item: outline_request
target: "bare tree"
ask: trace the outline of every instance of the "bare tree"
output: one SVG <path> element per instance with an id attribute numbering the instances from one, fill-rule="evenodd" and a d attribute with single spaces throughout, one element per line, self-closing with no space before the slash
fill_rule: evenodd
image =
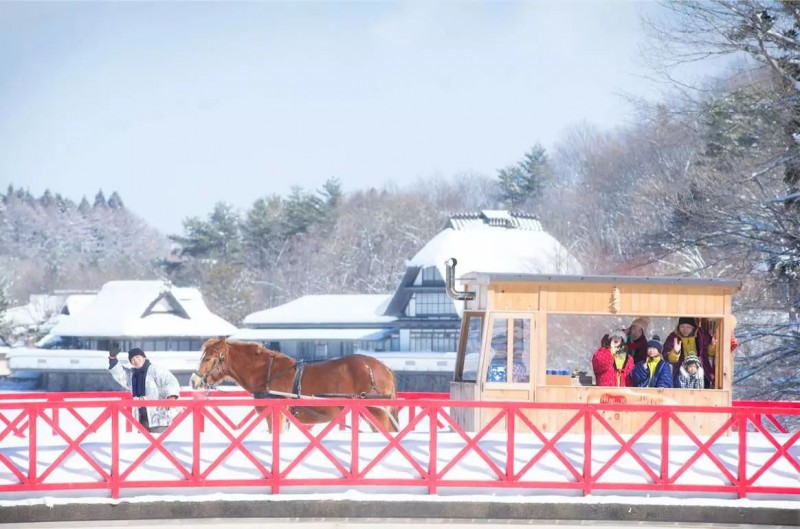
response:
<path id="1" fill-rule="evenodd" d="M 699 138 L 698 149 L 687 162 L 686 179 L 669 214 L 671 221 L 664 238 L 662 258 L 695 253 L 694 261 L 685 261 L 692 273 L 740 275 L 759 285 L 743 296 L 739 308 L 745 314 L 760 314 L 771 308 L 786 317 L 767 319 L 756 316 L 743 323 L 741 332 L 745 345 L 736 378 L 761 395 L 787 396 L 797 385 L 800 336 L 796 315 L 800 306 L 800 130 L 800 4 L 793 2 L 764 2 L 752 0 L 677 0 L 663 3 L 675 16 L 648 24 L 657 45 L 667 59 L 661 63 L 662 71 L 675 82 L 674 67 L 689 62 L 724 56 L 740 58 L 737 68 L 725 82 L 712 85 L 687 108 L 694 116 Z M 685 94 L 696 87 L 675 81 Z"/>

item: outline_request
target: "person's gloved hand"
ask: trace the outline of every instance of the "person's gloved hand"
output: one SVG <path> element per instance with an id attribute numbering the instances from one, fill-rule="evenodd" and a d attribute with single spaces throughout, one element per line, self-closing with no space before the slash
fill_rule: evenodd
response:
<path id="1" fill-rule="evenodd" d="M 116 342 L 112 342 L 108 352 L 109 352 L 109 357 L 112 358 L 116 358 L 120 351 L 119 344 Z"/>
<path id="2" fill-rule="evenodd" d="M 602 337 L 600 346 L 603 348 L 610 348 L 611 342 L 610 335 L 607 333 Z"/>

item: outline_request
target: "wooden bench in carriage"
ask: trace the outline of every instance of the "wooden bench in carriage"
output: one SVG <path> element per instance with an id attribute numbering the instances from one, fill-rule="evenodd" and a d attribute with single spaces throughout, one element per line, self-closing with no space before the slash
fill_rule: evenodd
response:
<path id="1" fill-rule="evenodd" d="M 450 387 L 450 399 L 466 401 L 513 401 L 563 403 L 661 404 L 724 407 L 731 406 L 733 366 L 730 344 L 735 320 L 732 315 L 732 295 L 741 288 L 741 283 L 733 280 L 671 277 L 581 276 L 490 273 L 470 272 L 460 279 L 463 291 L 455 290 L 455 258 L 447 261 L 446 286 L 451 297 L 465 301 L 454 379 Z M 574 371 L 553 369 L 558 354 L 571 346 L 582 348 L 576 353 L 585 357 L 585 371 L 591 373 L 590 359 L 607 327 L 590 325 L 596 319 L 629 321 L 641 316 L 675 322 L 680 316 L 695 316 L 717 339 L 717 352 L 714 362 L 715 388 L 700 390 L 673 388 L 622 388 L 593 386 L 591 376 L 574 376 Z M 480 431 L 496 414 L 496 410 L 476 408 L 453 408 L 454 420 L 467 431 Z M 535 426 L 543 431 L 558 432 L 574 414 L 538 409 L 525 412 Z M 620 433 L 636 433 L 653 414 L 603 412 L 603 417 Z M 726 419 L 722 414 L 681 414 L 681 420 L 698 434 L 716 431 Z M 570 345 L 570 338 L 549 331 L 559 319 L 563 321 L 572 318 L 591 335 L 591 342 Z M 498 356 L 505 369 L 498 378 L 496 367 Z M 583 432 L 580 420 L 571 432 Z"/>

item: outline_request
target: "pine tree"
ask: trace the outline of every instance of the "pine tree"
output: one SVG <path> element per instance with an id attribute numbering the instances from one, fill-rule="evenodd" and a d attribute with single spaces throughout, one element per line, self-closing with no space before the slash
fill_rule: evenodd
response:
<path id="1" fill-rule="evenodd" d="M 124 209 L 124 205 L 122 199 L 115 190 L 108 200 L 108 206 L 113 210 Z"/>
<path id="2" fill-rule="evenodd" d="M 101 188 L 95 196 L 93 207 L 96 208 L 107 208 L 108 204 Z"/>
<path id="3" fill-rule="evenodd" d="M 501 192 L 500 199 L 505 202 L 509 209 L 513 209 L 534 204 L 541 198 L 543 189 L 549 179 L 551 171 L 548 158 L 544 148 L 538 142 L 526 153 L 521 161 L 498 171 L 498 179 Z"/>

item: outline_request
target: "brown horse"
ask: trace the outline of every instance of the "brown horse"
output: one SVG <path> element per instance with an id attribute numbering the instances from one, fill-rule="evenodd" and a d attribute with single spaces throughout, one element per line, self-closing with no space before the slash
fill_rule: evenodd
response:
<path id="1" fill-rule="evenodd" d="M 197 370 L 191 377 L 192 388 L 197 389 L 220 383 L 225 378 L 231 379 L 257 398 L 270 398 L 312 396 L 336 398 L 396 399 L 396 387 L 394 373 L 377 359 L 363 355 L 352 355 L 320 362 L 304 364 L 282 353 L 266 349 L 260 343 L 229 340 L 222 337 L 208 339 L 203 346 L 203 355 Z M 308 424 L 328 422 L 337 416 L 341 407 L 294 407 L 293 414 L 301 423 Z M 397 431 L 397 409 L 370 405 L 369 410 L 378 423 L 387 431 Z M 256 406 L 260 413 L 264 408 Z"/>

